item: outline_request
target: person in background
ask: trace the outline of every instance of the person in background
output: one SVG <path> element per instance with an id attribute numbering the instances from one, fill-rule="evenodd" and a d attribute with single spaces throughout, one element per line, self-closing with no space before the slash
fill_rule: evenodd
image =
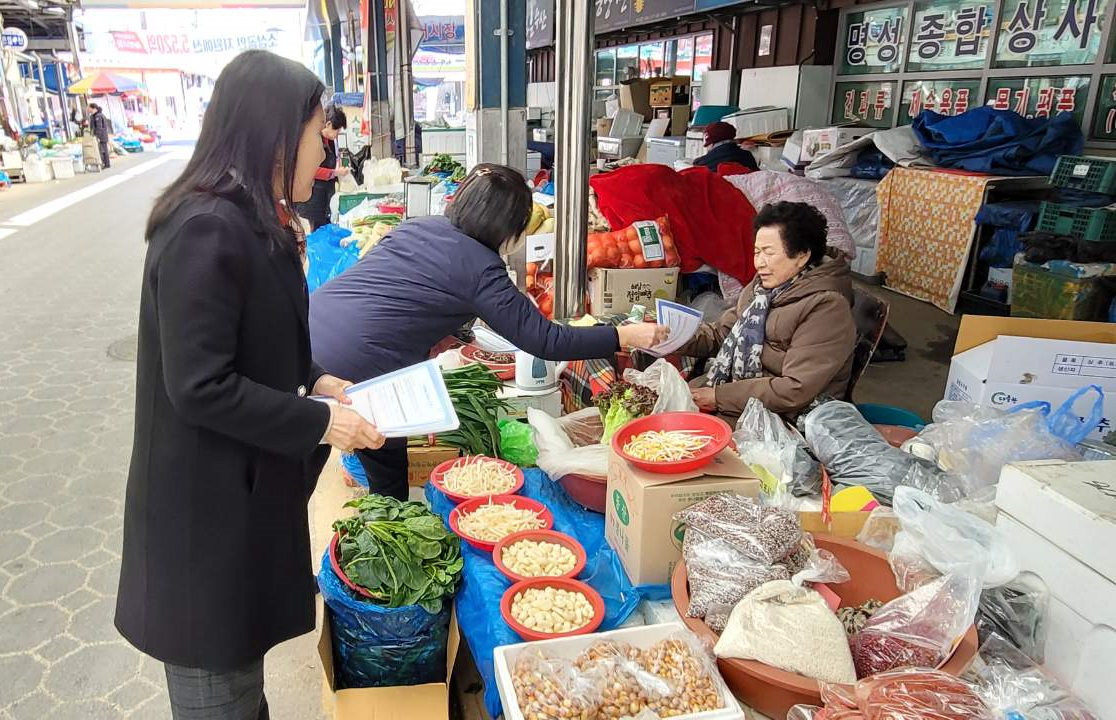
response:
<path id="1" fill-rule="evenodd" d="M 704 132 L 704 145 L 707 149 L 706 154 L 694 160 L 694 164 L 704 166 L 715 172 L 721 163 L 736 163 L 745 167 L 752 171 L 756 171 L 760 169 L 752 153 L 740 146 L 736 141 L 736 127 L 724 122 L 719 122 L 706 126 Z"/>
<path id="2" fill-rule="evenodd" d="M 852 313 L 853 292 L 849 265 L 843 257 L 827 257 L 827 220 L 817 209 L 804 203 L 781 202 L 764 206 L 754 221 L 756 278 L 743 291 L 735 308 L 725 313 L 718 322 L 703 324 L 695 338 L 678 351 L 679 355 L 712 359 L 705 375 L 691 383 L 694 402 L 704 411 L 717 413 L 734 424 L 750 398 L 756 397 L 772 412 L 794 416 L 822 393 L 841 399 L 847 394 L 857 333 Z"/>
<path id="3" fill-rule="evenodd" d="M 348 407 L 343 391 L 349 384 L 312 364 L 307 323 L 307 295 L 299 244 L 302 228 L 286 207 L 310 197 L 316 170 L 322 160 L 323 84 L 300 64 L 258 49 L 239 54 L 220 74 L 197 146 L 182 174 L 158 199 L 147 223 L 147 251 L 141 286 L 134 441 L 125 501 L 123 547 L 115 624 L 127 641 L 164 664 L 173 720 L 261 720 L 270 717 L 264 691 L 264 655 L 276 644 L 315 629 L 315 608 L 307 505 L 331 446 L 344 450 L 379 447 L 384 440 L 374 427 Z M 331 403 L 314 400 L 309 395 L 329 396 Z"/>
<path id="4" fill-rule="evenodd" d="M 648 323 L 621 326 L 569 327 L 549 321 L 512 282 L 502 256 L 510 255 L 522 243 L 533 205 L 532 193 L 520 172 L 504 166 L 479 163 L 461 183 L 445 215 L 409 219 L 389 234 L 350 269 L 321 286 L 311 297 L 310 328 L 315 360 L 329 372 L 362 381 L 425 361 L 440 341 L 478 318 L 518 348 L 540 359 L 573 360 L 611 357 L 622 347 L 649 348 L 666 338 L 667 328 Z M 387 441 L 383 449 L 356 453 L 369 479 L 372 492 L 405 500 L 409 494 L 406 438 Z"/>
<path id="5" fill-rule="evenodd" d="M 338 177 L 349 174 L 349 168 L 340 165 L 338 160 L 337 139 L 339 135 L 347 126 L 347 119 L 343 111 L 335 106 L 330 106 L 326 111 L 326 124 L 321 133 L 321 141 L 326 155 L 315 175 L 312 197 L 298 206 L 299 214 L 311 223 L 311 229 L 315 230 L 330 223 L 330 203 L 336 189 L 336 182 Z"/>
<path id="6" fill-rule="evenodd" d="M 97 103 L 90 103 L 88 107 L 90 112 L 89 119 L 89 128 L 93 135 L 97 138 L 100 151 L 102 166 L 106 169 L 110 167 L 110 157 L 109 136 L 111 132 L 111 122 L 103 112 L 102 108 Z"/>

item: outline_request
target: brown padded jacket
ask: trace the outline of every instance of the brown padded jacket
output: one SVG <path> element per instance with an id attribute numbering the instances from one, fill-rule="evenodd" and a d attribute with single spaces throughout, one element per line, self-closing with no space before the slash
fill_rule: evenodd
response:
<path id="1" fill-rule="evenodd" d="M 853 293 L 849 266 L 845 260 L 828 257 L 820 265 L 809 270 L 775 299 L 768 313 L 765 340 L 761 357 L 763 377 L 724 383 L 716 387 L 717 413 L 734 422 L 742 412 L 749 398 L 756 397 L 771 411 L 782 414 L 793 414 L 806 407 L 818 394 L 825 393 L 843 400 L 849 384 L 856 334 L 852 311 Z M 737 321 L 753 300 L 758 277 L 744 289 L 735 308 L 724 313 L 718 322 L 703 324 L 694 338 L 678 354 L 702 358 L 714 358 Z M 690 383 L 695 387 L 704 387 L 708 381 L 703 376 Z"/>

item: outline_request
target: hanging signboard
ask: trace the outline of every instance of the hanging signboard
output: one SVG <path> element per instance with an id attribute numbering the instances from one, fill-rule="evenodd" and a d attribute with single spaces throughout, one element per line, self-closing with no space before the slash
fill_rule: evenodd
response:
<path id="1" fill-rule="evenodd" d="M 910 124 L 923 110 L 931 110 L 945 116 L 956 116 L 979 104 L 980 79 L 952 80 L 927 80 L 905 81 L 900 98 L 898 125 Z"/>
<path id="2" fill-rule="evenodd" d="M 914 4 L 911 45 L 909 51 L 906 71 L 911 72 L 942 70 L 980 69 L 984 67 L 989 48 L 995 8 L 993 3 L 983 3 L 978 0 L 917 0 Z"/>
<path id="3" fill-rule="evenodd" d="M 554 28 L 555 0 L 527 0 L 526 7 L 526 47 L 530 49 L 548 46 L 554 44 Z"/>
<path id="4" fill-rule="evenodd" d="M 1110 0 L 1004 0 L 993 66 L 997 68 L 1030 67 L 1085 64 L 1093 63 L 1098 56 L 1101 39 L 1104 33 L 1104 20 Z"/>
<path id="5" fill-rule="evenodd" d="M 22 29 L 17 27 L 9 27 L 3 29 L 0 35 L 0 44 L 4 50 L 8 50 L 20 52 L 26 49 L 28 45 L 28 37 Z"/>
<path id="6" fill-rule="evenodd" d="M 631 15 L 631 24 L 635 25 L 666 18 L 673 18 L 694 12 L 694 0 L 636 0 L 633 4 Z"/>
<path id="7" fill-rule="evenodd" d="M 1031 78 L 989 78 L 984 102 L 998 110 L 1012 110 L 1026 117 L 1049 117 L 1062 112 L 1071 112 L 1079 124 L 1083 124 L 1085 107 L 1089 93 L 1090 76 L 1058 76 Z"/>
<path id="8" fill-rule="evenodd" d="M 1096 139 L 1103 140 L 1116 140 L 1116 75 L 1102 75 L 1099 90 L 1096 100 L 1096 107 L 1091 136 Z"/>
<path id="9" fill-rule="evenodd" d="M 599 34 L 629 26 L 631 22 L 631 7 L 633 0 L 595 0 L 595 34 Z"/>
<path id="10" fill-rule="evenodd" d="M 447 46 L 463 46 L 465 39 L 464 16 L 423 16 L 418 19 L 423 27 L 423 35 L 419 46 L 437 49 Z"/>
<path id="11" fill-rule="evenodd" d="M 836 82 L 831 118 L 834 124 L 856 123 L 871 127 L 888 128 L 892 126 L 892 110 L 895 94 L 895 81 L 873 82 Z"/>
<path id="12" fill-rule="evenodd" d="M 848 13 L 845 26 L 844 44 L 840 65 L 839 74 L 845 75 L 887 73 L 898 72 L 903 61 L 907 35 L 908 7 L 904 6 L 877 9 Z"/>

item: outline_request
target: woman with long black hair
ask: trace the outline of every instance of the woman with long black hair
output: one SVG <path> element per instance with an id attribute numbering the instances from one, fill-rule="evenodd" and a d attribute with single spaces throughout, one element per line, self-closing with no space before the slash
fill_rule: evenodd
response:
<path id="1" fill-rule="evenodd" d="M 346 450 L 381 447 L 383 439 L 374 427 L 344 405 L 346 383 L 312 364 L 307 319 L 307 294 L 300 253 L 301 231 L 289 207 L 308 198 L 322 154 L 322 84 L 303 66 L 263 51 L 248 51 L 236 57 L 219 76 L 193 157 L 180 177 L 158 198 L 148 222 L 140 307 L 134 444 L 126 494 L 122 567 L 116 614 L 117 629 L 137 648 L 164 663 L 174 720 L 255 720 L 269 717 L 263 690 L 264 653 L 281 641 L 313 630 L 315 621 L 307 505 L 330 445 Z M 307 396 L 324 394 L 339 401 L 329 405 Z"/>

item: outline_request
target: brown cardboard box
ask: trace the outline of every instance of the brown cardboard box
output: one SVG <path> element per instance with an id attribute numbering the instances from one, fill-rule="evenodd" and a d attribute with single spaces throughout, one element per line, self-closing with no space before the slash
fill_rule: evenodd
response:
<path id="1" fill-rule="evenodd" d="M 425 485 L 434 469 L 442 463 L 460 456 L 460 449 L 441 445 L 431 446 L 409 446 L 407 455 L 409 464 L 408 477 L 409 486 L 420 487 Z"/>
<path id="2" fill-rule="evenodd" d="M 318 646 L 318 650 L 324 673 L 324 685 L 323 692 L 325 705 L 333 710 L 332 717 L 336 720 L 436 720 L 450 719 L 450 682 L 459 647 L 459 634 L 455 616 L 451 619 L 447 652 L 447 669 L 445 682 L 411 686 L 345 689 L 337 690 L 335 685 L 331 631 L 328 612 L 322 612 L 322 628 Z"/>
<path id="3" fill-rule="evenodd" d="M 636 79 L 620 83 L 620 108 L 641 114 L 647 122 L 652 118 L 652 110 L 649 100 L 650 81 L 643 79 Z"/>
<path id="4" fill-rule="evenodd" d="M 649 81 L 649 105 L 653 108 L 668 108 L 672 106 L 683 105 L 689 108 L 691 101 L 691 79 L 682 75 L 673 77 L 656 78 Z"/>
<path id="5" fill-rule="evenodd" d="M 734 451 L 726 449 L 714 459 L 713 463 L 698 471 L 679 475 L 662 475 L 644 472 L 634 467 L 615 454 L 610 457 L 606 502 L 606 539 L 617 552 L 630 579 L 636 585 L 668 583 L 675 566 L 681 558 L 682 535 L 681 527 L 671 519 L 675 513 L 711 495 L 722 492 L 733 492 L 752 497 L 758 497 L 760 487 L 758 479 Z"/>
<path id="6" fill-rule="evenodd" d="M 627 313 L 635 303 L 643 305 L 648 309 L 653 310 L 656 297 L 674 301 L 677 291 L 679 270 L 675 268 L 653 269 L 617 269 L 595 268 L 589 272 L 590 313 L 601 316 Z"/>
<path id="7" fill-rule="evenodd" d="M 803 531 L 815 534 L 826 534 L 848 539 L 855 539 L 863 529 L 872 512 L 836 512 L 831 514 L 831 522 L 827 524 L 823 520 L 821 511 L 799 511 L 798 515 Z M 898 522 L 895 518 L 886 522 L 898 529 Z"/>

